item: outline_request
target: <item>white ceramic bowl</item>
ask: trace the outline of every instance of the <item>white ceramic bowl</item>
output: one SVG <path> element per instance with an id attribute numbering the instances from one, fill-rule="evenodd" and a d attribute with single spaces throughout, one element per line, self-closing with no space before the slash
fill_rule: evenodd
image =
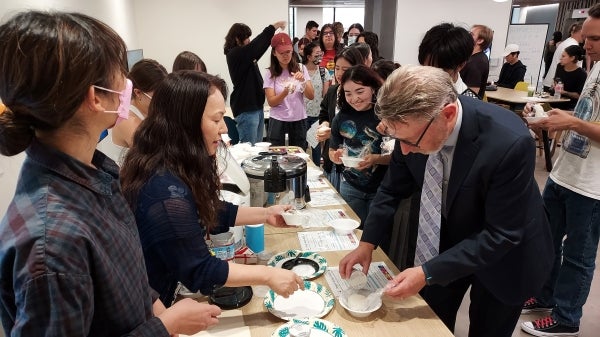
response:
<path id="1" fill-rule="evenodd" d="M 358 221 L 351 219 L 336 219 L 331 221 L 330 220 L 329 224 L 334 230 L 336 234 L 341 235 L 346 235 L 352 233 L 354 229 L 358 228 L 360 223 Z"/>
<path id="2" fill-rule="evenodd" d="M 341 158 L 344 165 L 344 166 L 352 168 L 357 167 L 358 165 L 363 159 L 358 157 L 354 157 L 342 156 Z"/>
<path id="3" fill-rule="evenodd" d="M 259 152 L 268 152 L 271 145 L 271 143 L 269 142 L 258 142 L 254 144 L 254 148 L 255 147 L 261 151 Z"/>
<path id="4" fill-rule="evenodd" d="M 283 212 L 282 215 L 287 225 L 292 226 L 301 226 L 305 224 L 307 220 L 307 218 L 305 215 L 297 213 Z"/>
<path id="5" fill-rule="evenodd" d="M 382 301 L 380 297 L 376 297 L 376 302 L 371 307 L 366 310 L 362 310 L 366 302 L 367 296 L 372 292 L 367 289 L 361 289 L 357 290 L 349 289 L 342 292 L 339 299 L 340 304 L 351 316 L 359 318 L 363 318 L 368 316 L 379 309 L 382 305 Z"/>

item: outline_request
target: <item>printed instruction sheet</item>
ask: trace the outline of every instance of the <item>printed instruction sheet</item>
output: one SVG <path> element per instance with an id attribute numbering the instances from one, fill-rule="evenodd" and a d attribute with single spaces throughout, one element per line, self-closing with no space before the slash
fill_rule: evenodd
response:
<path id="1" fill-rule="evenodd" d="M 333 230 L 328 231 L 297 232 L 302 251 L 311 251 L 315 252 L 324 251 L 353 250 L 358 246 L 359 240 L 354 233 L 351 233 L 343 236 L 335 234 Z"/>
<path id="2" fill-rule="evenodd" d="M 384 262 L 371 262 L 367 278 L 367 284 L 366 288 L 372 291 L 385 287 L 389 281 L 393 279 L 394 275 Z M 346 280 L 342 279 L 339 273 L 339 266 L 328 267 L 325 273 L 325 277 L 330 289 L 336 297 L 339 297 L 343 291 L 350 288 L 350 286 Z"/>

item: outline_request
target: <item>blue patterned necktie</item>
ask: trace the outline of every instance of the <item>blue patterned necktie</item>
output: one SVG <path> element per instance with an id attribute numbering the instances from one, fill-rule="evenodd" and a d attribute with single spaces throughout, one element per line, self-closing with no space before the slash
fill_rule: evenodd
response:
<path id="1" fill-rule="evenodd" d="M 415 256 L 414 265 L 419 266 L 439 254 L 439 248 L 441 221 L 441 216 L 443 176 L 444 171 L 443 166 L 441 151 L 430 155 L 427 161 L 424 174 L 424 180 L 421 195 L 419 218 L 419 223 Z"/>

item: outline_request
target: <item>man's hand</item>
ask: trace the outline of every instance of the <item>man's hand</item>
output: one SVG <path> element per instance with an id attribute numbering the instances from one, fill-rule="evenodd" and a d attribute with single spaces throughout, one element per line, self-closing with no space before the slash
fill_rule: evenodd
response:
<path id="1" fill-rule="evenodd" d="M 406 269 L 397 275 L 391 282 L 393 285 L 386 287 L 385 294 L 393 298 L 402 300 L 403 299 L 415 295 L 426 285 L 424 270 L 420 267 L 415 267 Z"/>
<path id="2" fill-rule="evenodd" d="M 551 132 L 554 131 L 569 130 L 573 128 L 578 119 L 569 112 L 564 110 L 557 109 L 553 109 L 547 112 L 549 118 L 543 118 L 539 120 L 534 122 L 530 122 L 529 124 L 532 129 L 539 128 L 545 129 Z"/>
<path id="3" fill-rule="evenodd" d="M 360 242 L 358 247 L 354 250 L 348 254 L 340 261 L 339 266 L 339 273 L 343 279 L 347 279 L 351 275 L 353 267 L 357 263 L 361 265 L 363 273 L 367 274 L 372 258 L 372 253 L 374 249 L 374 245 L 366 242 Z"/>

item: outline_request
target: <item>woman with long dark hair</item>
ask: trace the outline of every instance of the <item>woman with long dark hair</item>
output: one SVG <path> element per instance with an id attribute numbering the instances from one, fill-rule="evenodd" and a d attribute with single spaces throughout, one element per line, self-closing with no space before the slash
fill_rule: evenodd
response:
<path id="1" fill-rule="evenodd" d="M 287 33 L 278 33 L 271 40 L 272 53 L 270 65 L 265 74 L 263 86 L 268 104 L 271 106 L 267 139 L 275 146 L 285 145 L 285 135 L 288 134 L 290 146 L 296 146 L 307 149 L 306 134 L 306 108 L 304 104 L 304 97 L 312 100 L 314 96 L 314 89 L 307 69 L 294 58 L 292 41 Z"/>
<path id="2" fill-rule="evenodd" d="M 323 148 L 322 155 L 324 164 L 323 169 L 327 178 L 337 191 L 339 191 L 341 177 L 341 173 L 344 169 L 343 165 L 337 165 L 330 160 L 329 155 L 329 140 L 331 136 L 331 131 L 330 124 L 339 110 L 338 104 L 339 84 L 345 71 L 352 66 L 359 64 L 364 64 L 365 59 L 357 48 L 349 47 L 340 52 L 335 59 L 335 78 L 336 84 L 331 85 L 323 99 L 320 107 L 319 122 L 319 127 L 317 131 L 317 140 L 323 143 Z"/>
<path id="3" fill-rule="evenodd" d="M 342 156 L 355 157 L 362 159 L 356 167 L 346 167 L 342 173 L 343 179 L 340 185 L 340 193 L 364 224 L 369 212 L 370 205 L 388 167 L 390 155 L 381 155 L 381 149 L 382 135 L 376 130 L 380 121 L 374 111 L 377 92 L 384 82 L 375 71 L 363 65 L 357 65 L 346 70 L 341 80 L 338 102 L 340 111 L 333 120 L 331 126 L 331 138 L 329 156 L 334 163 L 342 164 Z"/>
<path id="4" fill-rule="evenodd" d="M 339 52 L 343 49 L 343 45 L 340 42 L 338 38 L 336 38 L 336 32 L 332 24 L 326 24 L 321 28 L 321 32 L 319 36 L 319 42 L 323 55 L 320 66 L 325 68 L 329 71 L 331 76 L 335 75 L 334 74 L 334 69 L 335 65 L 334 60 L 338 52 Z"/>
<path id="5" fill-rule="evenodd" d="M 220 185 L 216 159 L 217 149 L 222 146 L 221 136 L 227 129 L 223 118 L 225 111 L 226 84 L 222 79 L 208 74 L 192 71 L 180 71 L 169 75 L 156 90 L 150 106 L 149 116 L 140 126 L 134 137 L 134 144 L 125 158 L 121 180 L 125 197 L 134 212 L 144 253 L 150 284 L 159 293 L 166 306 L 172 303 L 178 282 L 193 292 L 200 290 L 203 294 L 209 294 L 217 287 L 265 284 L 286 297 L 302 286 L 302 280 L 293 272 L 277 268 L 230 263 L 212 256 L 205 242 L 205 236 L 225 232 L 233 225 L 265 223 L 284 227 L 284 221 L 280 214 L 292 206 L 250 207 L 239 207 L 219 199 Z"/>
<path id="6" fill-rule="evenodd" d="M 265 95 L 263 89 L 263 80 L 257 62 L 267 50 L 276 30 L 285 28 L 285 21 L 279 21 L 268 26 L 251 41 L 252 30 L 244 23 L 234 23 L 230 28 L 225 38 L 224 49 L 229 72 L 233 85 L 230 102 L 233 115 L 237 124 L 240 142 L 249 142 L 253 144 L 262 141 L 264 126 L 264 107 Z"/>
<path id="7" fill-rule="evenodd" d="M 573 110 L 583 89 L 588 74 L 577 64 L 584 59 L 584 49 L 577 45 L 573 45 L 564 49 L 556 69 L 555 76 L 555 81 L 559 80 L 563 82 L 563 89 L 561 92 L 561 98 L 570 98 L 569 102 L 551 104 L 553 107 L 568 110 Z"/>

